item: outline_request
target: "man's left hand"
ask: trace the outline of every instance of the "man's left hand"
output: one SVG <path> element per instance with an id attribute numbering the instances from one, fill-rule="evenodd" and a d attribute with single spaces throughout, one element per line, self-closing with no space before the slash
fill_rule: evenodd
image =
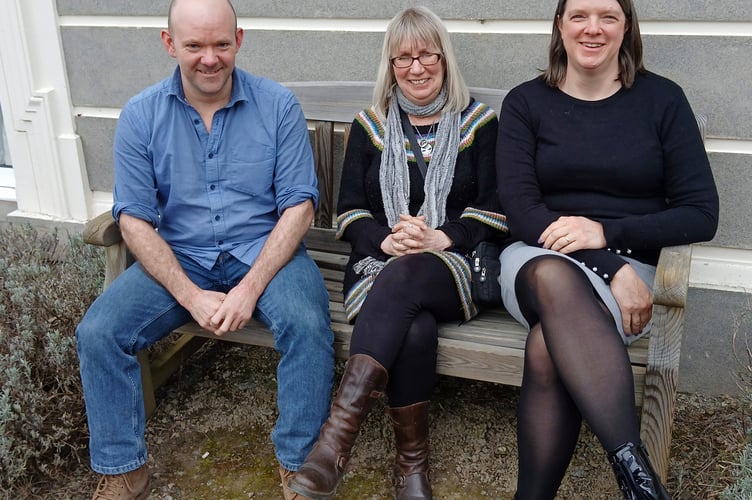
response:
<path id="1" fill-rule="evenodd" d="M 260 294 L 254 293 L 250 286 L 241 281 L 237 286 L 228 292 L 222 304 L 210 320 L 210 324 L 214 329 L 214 334 L 220 336 L 228 332 L 234 332 L 244 327 L 251 318 Z"/>

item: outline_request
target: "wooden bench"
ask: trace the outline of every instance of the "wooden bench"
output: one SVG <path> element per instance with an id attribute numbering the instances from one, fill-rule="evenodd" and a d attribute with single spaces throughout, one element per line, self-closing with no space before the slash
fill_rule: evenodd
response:
<path id="1" fill-rule="evenodd" d="M 330 295 L 330 305 L 336 357 L 347 359 L 352 328 L 345 320 L 342 289 L 343 272 L 350 249 L 349 244 L 334 239 L 335 191 L 341 166 L 342 149 L 346 143 L 351 122 L 357 113 L 370 105 L 372 84 L 363 82 L 311 82 L 286 84 L 299 98 L 309 124 L 320 188 L 320 204 L 314 222 L 306 237 L 306 245 L 309 253 L 319 265 Z M 641 434 L 657 471 L 665 480 L 668 464 L 691 253 L 691 246 L 665 248 L 661 254 L 654 285 L 654 324 L 651 334 L 628 348 L 634 375 L 636 401 L 641 408 Z M 461 325 L 445 324 L 440 327 L 437 372 L 441 374 L 517 386 L 521 385 L 526 330 L 502 309 L 485 310 L 476 318 Z M 154 389 L 164 383 L 180 364 L 209 338 L 273 348 L 273 338 L 262 323 L 252 322 L 242 330 L 219 337 L 200 329 L 196 323 L 188 323 L 179 329 L 180 339 L 157 356 L 150 357 L 146 351 L 139 353 L 147 415 L 155 409 Z M 105 287 L 129 264 L 130 257 L 110 214 L 105 213 L 86 224 L 84 236 L 87 243 L 105 247 L 107 264 Z M 473 88 L 471 93 L 479 100 L 498 110 L 505 94 L 503 90 Z M 698 116 L 699 123 L 704 127 L 704 120 Z M 340 148 L 335 155 L 335 143 Z"/>

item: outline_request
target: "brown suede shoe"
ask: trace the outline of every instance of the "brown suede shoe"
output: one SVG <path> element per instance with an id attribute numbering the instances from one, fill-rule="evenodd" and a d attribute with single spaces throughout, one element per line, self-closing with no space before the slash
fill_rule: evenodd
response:
<path id="1" fill-rule="evenodd" d="M 147 498 L 149 494 L 149 485 L 150 477 L 148 465 L 144 465 L 138 469 L 123 474 L 113 475 L 103 475 L 91 500 L 143 500 Z"/>
<path id="2" fill-rule="evenodd" d="M 288 482 L 294 473 L 286 469 L 280 465 L 279 468 L 279 472 L 281 479 L 282 486 L 284 498 L 286 500 L 309 500 L 308 498 L 290 490 L 288 486 Z"/>

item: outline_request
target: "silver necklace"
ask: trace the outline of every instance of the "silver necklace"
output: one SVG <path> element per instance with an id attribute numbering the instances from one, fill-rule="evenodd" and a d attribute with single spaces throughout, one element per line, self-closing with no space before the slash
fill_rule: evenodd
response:
<path id="1" fill-rule="evenodd" d="M 418 137 L 418 144 L 424 157 L 431 155 L 433 150 L 433 145 L 429 142 L 429 138 L 432 134 L 434 129 L 435 123 L 433 123 L 430 128 L 426 136 L 423 136 L 418 129 L 417 125 L 413 125 L 414 128 Z"/>

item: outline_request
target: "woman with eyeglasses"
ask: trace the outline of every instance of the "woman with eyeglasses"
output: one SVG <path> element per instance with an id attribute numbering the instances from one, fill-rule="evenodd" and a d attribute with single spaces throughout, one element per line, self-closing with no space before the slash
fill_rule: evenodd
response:
<path id="1" fill-rule="evenodd" d="M 649 331 L 652 312 L 652 289 L 660 248 L 712 239 L 717 226 L 719 205 L 713 177 L 694 114 L 680 86 L 644 69 L 639 27 L 632 0 L 559 0 L 553 23 L 548 66 L 543 75 L 511 90 L 502 105 L 497 146 L 498 191 L 516 242 L 506 247 L 501 256 L 501 286 L 505 307 L 529 329 L 518 413 L 518 499 L 553 499 L 574 452 L 584 419 L 607 453 L 625 499 L 670 499 L 641 442 L 635 404 L 632 369 L 625 346 Z"/>
<path id="2" fill-rule="evenodd" d="M 349 461 L 352 446 L 369 411 L 380 396 L 386 391 L 397 447 L 392 479 L 397 499 L 432 499 L 429 477 L 429 402 L 435 382 L 438 329 L 437 323 L 468 320 L 478 313 L 470 294 L 470 269 L 466 254 L 480 242 L 500 236 L 506 231 L 505 217 L 500 213 L 495 190 L 494 152 L 498 123 L 494 110 L 472 99 L 459 71 L 446 28 L 435 14 L 423 7 L 404 9 L 387 26 L 372 106 L 354 119 L 345 156 L 338 205 L 338 236 L 353 245 L 344 281 L 346 314 L 354 324 L 349 358 L 340 385 L 316 445 L 289 483 L 289 488 L 309 498 L 322 499 L 332 497 Z"/>

